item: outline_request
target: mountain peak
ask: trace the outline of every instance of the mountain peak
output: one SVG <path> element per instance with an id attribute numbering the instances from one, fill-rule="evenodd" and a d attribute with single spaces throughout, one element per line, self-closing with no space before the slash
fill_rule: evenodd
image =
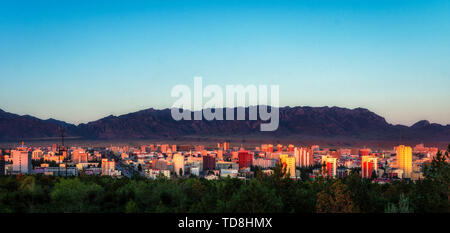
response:
<path id="1" fill-rule="evenodd" d="M 419 121 L 411 126 L 413 128 L 423 128 L 431 125 L 429 121 L 425 120 L 420 120 L 422 121 Z"/>

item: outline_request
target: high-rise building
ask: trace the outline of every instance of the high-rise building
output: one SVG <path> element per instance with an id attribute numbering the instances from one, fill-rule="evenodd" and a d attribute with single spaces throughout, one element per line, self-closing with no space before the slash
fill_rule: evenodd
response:
<path id="1" fill-rule="evenodd" d="M 115 163 L 114 161 L 110 161 L 106 158 L 103 158 L 102 161 L 101 165 L 102 169 L 102 175 L 108 175 L 108 176 L 112 174 L 115 170 Z"/>
<path id="2" fill-rule="evenodd" d="M 322 173 L 323 175 L 331 178 L 335 177 L 337 173 L 337 158 L 333 158 L 333 157 L 325 155 L 323 155 L 322 158 L 322 164 L 323 168 Z"/>
<path id="3" fill-rule="evenodd" d="M 84 149 L 80 148 L 76 149 L 72 152 L 72 162 L 77 163 L 87 163 L 88 161 L 88 155 Z"/>
<path id="4" fill-rule="evenodd" d="M 361 174 L 362 178 L 371 178 L 373 172 L 377 173 L 378 167 L 377 158 L 373 156 L 362 156 L 361 159 Z"/>
<path id="5" fill-rule="evenodd" d="M 203 156 L 203 170 L 205 171 L 210 170 L 214 170 L 216 165 L 215 164 L 215 157 L 214 157 L 210 155 L 205 155 L 207 156 Z"/>
<path id="6" fill-rule="evenodd" d="M 226 141 L 223 143 L 223 147 L 224 151 L 228 151 L 230 147 L 230 145 L 228 141 Z"/>
<path id="7" fill-rule="evenodd" d="M 252 155 L 247 151 L 239 151 L 238 153 L 239 169 L 241 169 L 245 167 L 249 167 L 252 166 L 253 159 L 253 155 Z"/>
<path id="8" fill-rule="evenodd" d="M 396 147 L 397 161 L 397 166 L 398 168 L 403 170 L 403 178 L 411 178 L 412 170 L 412 148 L 408 146 L 400 145 Z"/>
<path id="9" fill-rule="evenodd" d="M 184 155 L 180 154 L 182 153 L 176 153 L 178 154 L 174 154 L 173 158 L 174 168 L 174 173 L 176 173 L 179 177 L 179 175 L 183 176 L 185 173 L 185 160 Z M 181 169 L 181 173 L 180 175 L 180 171 Z"/>
<path id="10" fill-rule="evenodd" d="M 296 160 L 296 166 L 301 167 L 305 167 L 314 165 L 313 152 L 311 149 L 305 148 L 299 148 L 295 147 L 294 150 L 294 156 Z"/>
<path id="11" fill-rule="evenodd" d="M 292 157 L 286 154 L 281 154 L 280 157 L 280 161 L 282 165 L 286 172 L 286 175 L 288 175 L 288 173 L 290 177 L 295 177 L 295 157 Z"/>
<path id="12" fill-rule="evenodd" d="M 292 177 L 296 177 L 296 170 L 295 161 L 295 157 L 290 157 L 286 158 L 286 174 L 289 174 L 291 178 Z"/>
<path id="13" fill-rule="evenodd" d="M 13 171 L 14 173 L 27 174 L 31 172 L 32 168 L 31 163 L 31 159 L 32 155 L 31 152 L 29 152 L 27 148 L 22 145 L 22 147 L 18 147 L 17 150 L 13 150 L 12 149 L 11 154 L 13 158 Z"/>

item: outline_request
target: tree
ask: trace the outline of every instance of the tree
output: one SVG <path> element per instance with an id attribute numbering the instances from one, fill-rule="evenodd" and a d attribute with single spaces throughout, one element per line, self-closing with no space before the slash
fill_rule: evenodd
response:
<path id="1" fill-rule="evenodd" d="M 21 181 L 20 185 L 20 189 L 23 190 L 30 191 L 28 192 L 33 192 L 35 189 L 35 177 L 33 176 L 27 176 Z"/>
<path id="2" fill-rule="evenodd" d="M 423 168 L 423 170 L 425 178 L 431 179 L 437 181 L 442 181 L 447 183 L 450 182 L 450 166 L 448 161 L 447 161 L 449 157 L 449 151 L 448 151 L 444 154 L 443 155 L 441 151 L 438 151 L 435 157 L 434 157 L 429 165 L 425 164 Z M 447 150 L 450 150 L 450 146 L 449 144 L 449 149 Z"/>
<path id="3" fill-rule="evenodd" d="M 52 203 L 53 203 L 54 211 L 59 212 L 69 213 L 76 212 L 84 212 L 101 211 L 95 207 L 98 207 L 98 202 L 103 192 L 103 188 L 97 184 L 90 182 L 87 184 L 83 183 L 79 178 L 70 178 L 66 179 L 61 179 L 55 186 L 53 190 L 50 195 Z"/>
<path id="4" fill-rule="evenodd" d="M 300 172 L 300 177 L 302 181 L 310 180 L 309 174 L 313 172 L 313 166 L 310 166 L 306 167 L 301 167 L 299 168 Z"/>
<path id="5" fill-rule="evenodd" d="M 286 177 L 286 169 L 281 162 L 277 162 L 273 170 L 274 171 L 272 176 L 277 182 L 282 180 L 282 179 Z"/>
<path id="6" fill-rule="evenodd" d="M 392 203 L 388 203 L 388 204 L 385 210 L 385 213 L 413 213 L 413 211 L 411 207 L 410 206 L 410 201 L 408 197 L 406 197 L 403 193 L 401 194 L 400 195 L 400 199 L 398 203 L 398 205 L 396 205 Z"/>
<path id="7" fill-rule="evenodd" d="M 373 180 L 377 178 L 377 175 L 375 170 L 373 170 L 371 176 L 371 178 L 369 179 Z"/>
<path id="8" fill-rule="evenodd" d="M 450 196 L 449 190 L 450 184 L 450 167 L 449 158 L 450 144 L 447 151 L 444 155 L 441 151 L 438 151 L 436 155 L 433 159 L 430 164 L 424 164 L 423 167 L 424 180 L 417 182 L 416 186 L 414 186 L 416 190 L 416 194 L 414 197 L 414 204 L 415 202 L 419 212 L 450 212 L 450 208 L 449 204 Z"/>
<path id="9" fill-rule="evenodd" d="M 257 179 L 251 179 L 248 184 L 242 185 L 238 191 L 235 191 L 235 193 L 232 197 L 229 204 L 229 209 L 224 212 L 241 213 L 274 213 L 282 211 L 282 201 L 280 197 L 276 193 L 276 192 L 271 185 L 268 185 L 268 182 L 264 183 Z"/>
<path id="10" fill-rule="evenodd" d="M 356 212 L 357 209 L 354 203 L 351 199 L 350 191 L 348 189 L 347 185 L 343 184 L 339 179 L 334 181 L 329 190 L 323 190 L 317 194 L 317 198 L 316 211 L 319 213 L 349 213 Z"/>
<path id="11" fill-rule="evenodd" d="M 125 213 L 138 213 L 139 211 L 139 209 L 136 203 L 131 199 L 126 203 L 125 209 Z"/>

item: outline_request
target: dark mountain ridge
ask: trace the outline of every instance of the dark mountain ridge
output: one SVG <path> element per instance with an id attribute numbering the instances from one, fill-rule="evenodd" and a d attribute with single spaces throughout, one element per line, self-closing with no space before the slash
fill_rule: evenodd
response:
<path id="1" fill-rule="evenodd" d="M 424 121 L 420 121 L 410 127 L 406 126 L 389 124 L 384 118 L 364 108 L 351 109 L 335 107 L 283 107 L 279 109 L 280 115 L 279 128 L 272 132 L 260 132 L 261 118 L 255 121 L 245 120 L 226 120 L 221 121 L 215 120 L 211 121 L 205 120 L 185 120 L 177 121 L 172 118 L 170 109 L 157 110 L 152 108 L 118 116 L 111 115 L 101 119 L 84 124 L 75 125 L 53 119 L 43 120 L 32 116 L 12 114 L 0 110 L 0 141 L 40 138 L 52 138 L 61 136 L 60 129 L 64 128 L 65 136 L 87 139 L 156 139 L 160 138 L 167 139 L 192 135 L 199 136 L 221 136 L 225 137 L 242 136 L 283 138 L 296 136 L 322 138 L 352 138 L 360 140 L 409 140 L 450 141 L 450 125 L 445 126 Z M 247 120 L 249 108 L 245 108 Z M 225 120 L 225 108 L 223 109 L 224 116 Z"/>

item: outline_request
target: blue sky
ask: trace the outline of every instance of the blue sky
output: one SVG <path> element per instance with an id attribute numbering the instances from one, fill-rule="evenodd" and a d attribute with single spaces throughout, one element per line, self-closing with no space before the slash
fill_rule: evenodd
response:
<path id="1" fill-rule="evenodd" d="M 152 107 L 160 109 L 170 107 L 175 100 L 169 94 L 175 84 L 193 85 L 193 76 L 202 76 L 205 84 L 280 84 L 280 106 L 316 106 L 365 107 L 385 117 L 389 122 L 409 125 L 421 119 L 450 125 L 450 1 L 200 1 L 41 1 L 1 0 L 0 7 L 0 108 L 10 112 L 33 115 L 45 119 L 52 117 L 74 123 L 88 122 L 112 114 L 117 115 Z"/>

